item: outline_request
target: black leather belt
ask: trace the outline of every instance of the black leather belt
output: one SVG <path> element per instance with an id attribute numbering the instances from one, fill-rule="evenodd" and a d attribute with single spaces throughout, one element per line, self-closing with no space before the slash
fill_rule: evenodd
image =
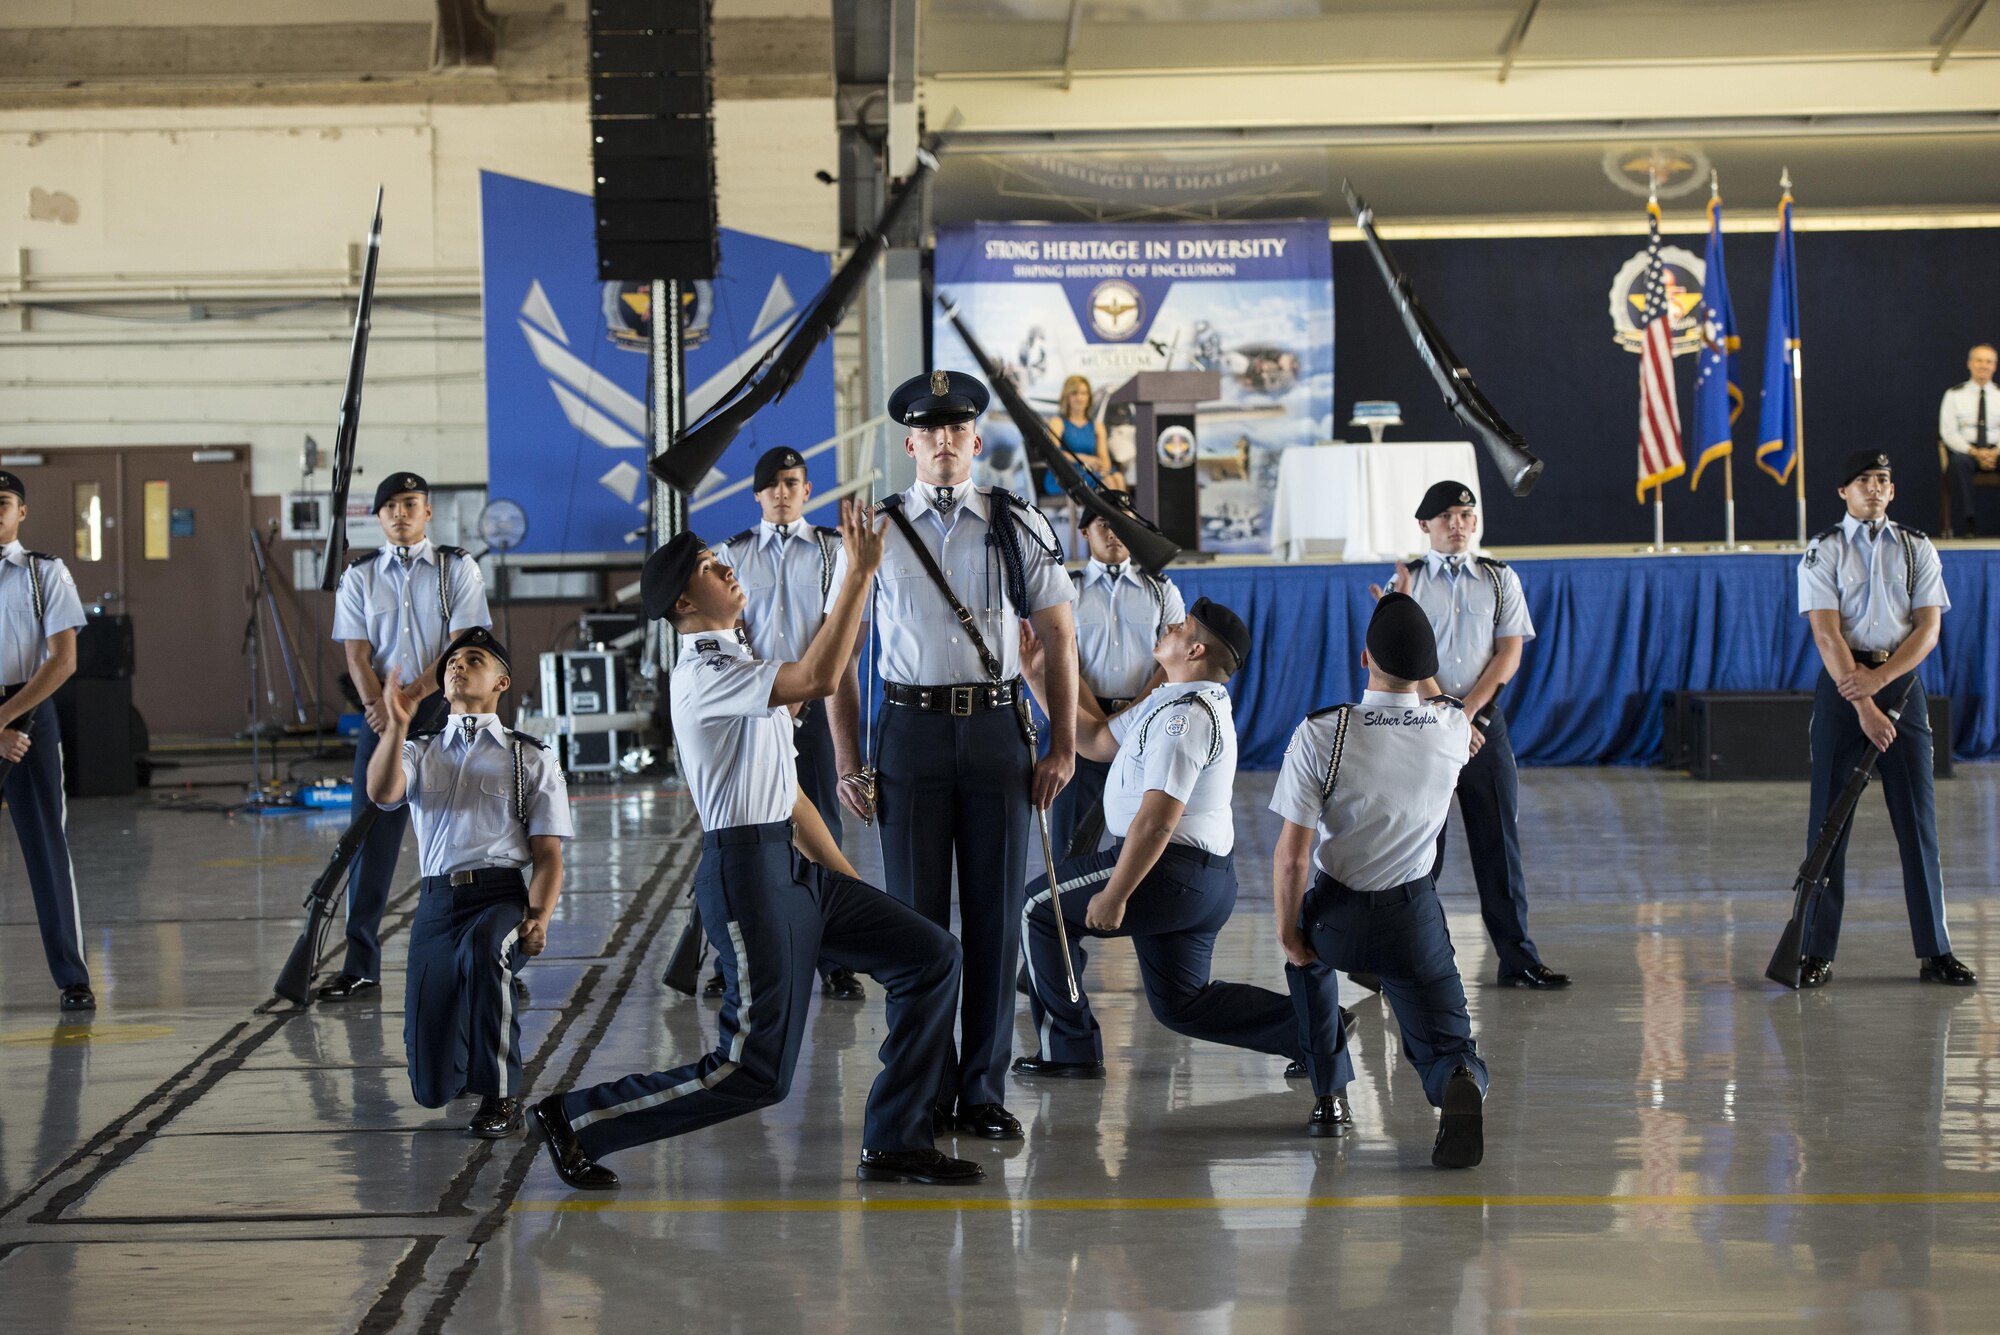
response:
<path id="1" fill-rule="evenodd" d="M 1116 698 L 1097 696 L 1097 700 L 1100 710 L 1108 716 L 1131 705 L 1134 698 Z"/>
<path id="2" fill-rule="evenodd" d="M 706 848 L 753 845 L 778 842 L 790 844 L 795 837 L 794 823 L 789 819 L 775 822 L 732 826 L 704 832 L 702 845 Z"/>
<path id="3" fill-rule="evenodd" d="M 525 872 L 520 868 L 486 867 L 459 871 L 447 874 L 422 877 L 422 888 L 427 891 L 444 889 L 526 887 Z"/>
<path id="4" fill-rule="evenodd" d="M 1887 663 L 1893 655 L 1893 651 L 1872 651 L 1850 648 L 1850 653 L 1857 664 L 1879 667 Z"/>
<path id="5" fill-rule="evenodd" d="M 883 682 L 885 697 L 889 703 L 922 711 L 965 717 L 980 712 L 1013 706 L 1020 686 L 1020 678 L 1015 678 L 1005 682 L 928 686 L 916 686 L 887 681 Z"/>
<path id="6" fill-rule="evenodd" d="M 1315 869 L 1312 889 L 1334 900 L 1353 898 L 1377 906 L 1403 903 L 1432 888 L 1434 883 L 1428 875 L 1409 882 L 1375 891 L 1366 891 L 1354 889 Z"/>

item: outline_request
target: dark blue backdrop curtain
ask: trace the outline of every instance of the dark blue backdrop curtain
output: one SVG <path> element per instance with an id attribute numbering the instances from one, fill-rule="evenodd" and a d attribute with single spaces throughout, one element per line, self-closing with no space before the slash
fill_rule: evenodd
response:
<path id="1" fill-rule="evenodd" d="M 1503 697 L 1517 756 L 1533 765 L 1647 764 L 1661 757 L 1663 694 L 1676 689 L 1810 689 L 1819 667 L 1804 618 L 1796 613 L 1795 557 L 1779 554 L 1526 560 L 1516 563 L 1538 635 L 1526 648 L 1522 669 Z M 1368 585 L 1389 575 L 1387 567 L 1312 565 L 1252 567 L 1177 567 L 1171 572 L 1189 602 L 1205 595 L 1243 614 L 1256 641 L 1252 658 L 1232 684 L 1243 767 L 1275 768 L 1293 728 L 1311 710 L 1358 698 L 1366 677 L 1358 662 L 1372 605 Z M 2000 710 L 1994 691 L 2000 664 L 1993 631 L 2000 612 L 2000 551 L 1945 551 L 1944 578 L 1954 607 L 1944 617 L 1941 645 L 1921 669 L 1926 689 L 1952 698 L 1955 753 L 1962 759 L 2000 756 Z"/>

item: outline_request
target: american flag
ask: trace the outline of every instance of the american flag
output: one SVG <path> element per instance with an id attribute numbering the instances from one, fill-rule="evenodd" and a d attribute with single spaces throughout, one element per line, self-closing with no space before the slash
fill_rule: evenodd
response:
<path id="1" fill-rule="evenodd" d="M 1643 503 L 1646 491 L 1685 473 L 1673 362 L 1673 321 L 1676 311 L 1669 301 L 1659 233 L 1660 211 L 1656 201 L 1648 201 L 1649 239 L 1641 319 L 1640 425 L 1638 459 L 1638 497 Z"/>

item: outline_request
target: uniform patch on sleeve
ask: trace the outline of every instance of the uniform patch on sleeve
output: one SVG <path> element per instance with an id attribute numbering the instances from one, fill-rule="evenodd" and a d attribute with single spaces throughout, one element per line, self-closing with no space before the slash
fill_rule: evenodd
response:
<path id="1" fill-rule="evenodd" d="M 719 651 L 719 642 L 713 639 L 705 638 L 696 641 L 695 647 L 698 652 L 714 652 Z"/>
<path id="2" fill-rule="evenodd" d="M 1807 550 L 1804 557 L 1803 564 L 1808 568 L 1815 566 L 1817 562 L 1819 553 L 1817 544 Z"/>
<path id="3" fill-rule="evenodd" d="M 1165 731 L 1168 736 L 1178 737 L 1186 732 L 1188 719 L 1185 713 L 1171 716 L 1165 726 Z"/>

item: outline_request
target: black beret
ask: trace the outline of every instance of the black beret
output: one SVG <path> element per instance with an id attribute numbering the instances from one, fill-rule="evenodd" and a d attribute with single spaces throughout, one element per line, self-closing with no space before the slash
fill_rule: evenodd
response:
<path id="1" fill-rule="evenodd" d="M 25 485 L 17 475 L 9 471 L 0 470 L 0 492 L 13 492 L 24 504 L 26 499 L 25 490 Z"/>
<path id="2" fill-rule="evenodd" d="M 888 406 L 889 416 L 898 423 L 913 427 L 936 427 L 974 420 L 987 409 L 990 399 L 988 388 L 976 378 L 961 372 L 935 370 L 925 375 L 914 377 L 900 385 L 891 395 Z"/>
<path id="3" fill-rule="evenodd" d="M 769 450 L 759 457 L 754 472 L 753 491 L 760 492 L 776 482 L 780 472 L 788 469 L 805 467 L 805 460 L 798 452 L 790 447 L 780 446 Z"/>
<path id="4" fill-rule="evenodd" d="M 485 627 L 472 627 L 460 632 L 452 641 L 445 655 L 439 661 L 437 672 L 439 688 L 444 687 L 446 669 L 452 657 L 463 648 L 477 647 L 499 661 L 505 671 L 511 676 L 511 662 L 505 646 Z"/>
<path id="5" fill-rule="evenodd" d="M 1099 491 L 1097 495 L 1114 508 L 1136 515 L 1136 509 L 1132 492 L 1122 489 L 1106 488 Z M 1084 509 L 1079 520 L 1079 528 L 1086 528 L 1100 517 L 1094 510 Z"/>
<path id="6" fill-rule="evenodd" d="M 1386 675 L 1411 682 L 1419 682 L 1436 675 L 1438 663 L 1435 635 L 1427 615 L 1415 600 L 1402 593 L 1388 592 L 1378 601 L 1366 632 L 1366 647 L 1373 665 Z"/>
<path id="7" fill-rule="evenodd" d="M 1250 635 L 1243 621 L 1233 610 L 1204 596 L 1197 599 L 1188 610 L 1190 616 L 1224 643 L 1234 655 L 1238 667 L 1246 663 L 1251 646 Z"/>
<path id="8" fill-rule="evenodd" d="M 684 591 L 708 546 L 692 532 L 682 532 L 651 554 L 643 567 L 641 584 L 643 612 L 648 620 L 657 620 L 665 617 Z"/>
<path id="9" fill-rule="evenodd" d="M 428 496 L 430 489 L 428 482 L 419 475 L 407 472 L 396 472 L 385 477 L 376 489 L 373 510 L 377 514 L 396 496 L 407 493 L 421 493 Z"/>
<path id="10" fill-rule="evenodd" d="M 1475 506 L 1477 502 L 1471 489 L 1458 481 L 1445 480 L 1433 484 L 1424 495 L 1414 516 L 1420 521 L 1427 521 L 1437 517 L 1453 506 Z"/>
<path id="11" fill-rule="evenodd" d="M 1864 473 L 1876 470 L 1892 470 L 1888 454 L 1876 449 L 1864 449 L 1851 452 L 1842 460 L 1837 487 L 1844 488 Z"/>

